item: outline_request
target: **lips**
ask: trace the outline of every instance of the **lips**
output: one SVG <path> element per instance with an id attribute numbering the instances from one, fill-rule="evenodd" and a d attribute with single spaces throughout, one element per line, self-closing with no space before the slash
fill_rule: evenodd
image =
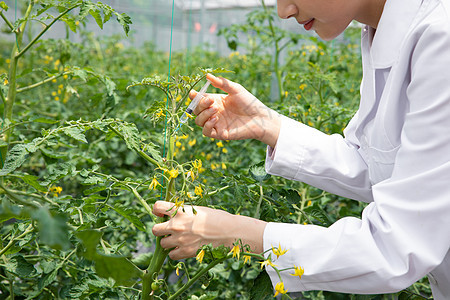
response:
<path id="1" fill-rule="evenodd" d="M 299 21 L 298 23 L 304 26 L 304 29 L 308 31 L 312 28 L 313 24 L 315 19 L 313 18 L 311 18 L 311 19 L 303 21 Z"/>

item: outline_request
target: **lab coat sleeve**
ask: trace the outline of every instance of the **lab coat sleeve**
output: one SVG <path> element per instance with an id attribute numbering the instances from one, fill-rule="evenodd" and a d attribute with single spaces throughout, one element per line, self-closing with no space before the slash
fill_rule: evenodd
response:
<path id="1" fill-rule="evenodd" d="M 450 67 L 450 36 L 447 26 L 435 25 L 423 32 L 411 56 L 411 81 L 407 90 L 409 106 L 401 133 L 401 145 L 398 151 L 392 176 L 372 187 L 373 201 L 364 210 L 361 219 L 350 217 L 341 219 L 328 228 L 311 225 L 268 223 L 264 233 L 264 250 L 279 246 L 289 251 L 274 262 L 281 269 L 297 266 L 304 266 L 305 273 L 301 279 L 290 275 L 290 271 L 281 272 L 283 283 L 290 292 L 312 290 L 324 290 L 353 293 L 386 293 L 395 292 L 407 287 L 441 264 L 450 247 Z M 353 186 L 352 180 L 361 181 L 357 186 L 364 186 L 360 173 L 347 171 L 344 164 L 337 169 L 346 171 L 336 172 L 336 160 L 341 158 L 343 143 L 322 140 L 333 140 L 337 137 L 317 137 L 313 134 L 305 136 L 299 135 L 294 139 L 306 139 L 304 145 L 289 150 L 300 152 L 300 158 L 291 162 L 299 167 L 289 172 L 287 177 L 303 179 L 303 173 L 319 172 L 326 181 L 332 181 L 328 177 L 349 175 L 349 179 L 341 180 L 348 186 Z M 271 267 L 266 267 L 274 286 L 280 279 Z M 275 157 L 287 153 L 278 148 Z M 331 171 L 326 168 L 325 163 L 334 166 Z M 315 149 L 325 147 L 330 149 Z"/>
<path id="2" fill-rule="evenodd" d="M 344 197 L 366 202 L 372 202 L 372 193 L 368 173 L 367 165 L 358 151 L 359 146 L 350 139 L 344 139 L 340 134 L 327 135 L 313 128 L 286 117 L 282 117 L 280 133 L 275 149 L 268 148 L 266 160 L 266 169 L 268 173 L 303 182 Z M 355 117 L 350 123 L 346 130 L 351 135 Z"/>

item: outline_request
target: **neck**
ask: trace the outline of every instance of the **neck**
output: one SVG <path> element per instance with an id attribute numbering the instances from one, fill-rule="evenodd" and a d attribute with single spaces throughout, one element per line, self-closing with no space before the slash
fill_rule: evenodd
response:
<path id="1" fill-rule="evenodd" d="M 357 21 L 372 27 L 372 28 L 376 29 L 380 20 L 386 0 L 364 0 L 366 1 L 361 1 L 361 5 L 358 13 L 355 19 Z"/>

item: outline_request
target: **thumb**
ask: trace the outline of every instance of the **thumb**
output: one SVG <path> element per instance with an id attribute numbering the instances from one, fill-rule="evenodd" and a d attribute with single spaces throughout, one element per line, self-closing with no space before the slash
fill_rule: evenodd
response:
<path id="1" fill-rule="evenodd" d="M 218 88 L 225 92 L 229 94 L 236 94 L 242 91 L 242 86 L 237 83 L 234 82 L 222 77 L 217 77 L 211 74 L 207 74 L 207 78 L 211 83 L 214 87 Z"/>

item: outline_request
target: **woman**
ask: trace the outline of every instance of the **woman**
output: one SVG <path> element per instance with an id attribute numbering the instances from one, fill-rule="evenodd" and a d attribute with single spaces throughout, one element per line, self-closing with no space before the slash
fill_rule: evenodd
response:
<path id="1" fill-rule="evenodd" d="M 363 212 L 361 219 L 350 217 L 341 219 L 328 228 L 310 225 L 270 223 L 203 207 L 196 207 L 198 214 L 194 216 L 191 211 L 179 212 L 167 222 L 153 226 L 153 233 L 158 236 L 167 235 L 160 243 L 165 248 L 174 248 L 169 255 L 174 259 L 193 257 L 200 246 L 208 243 L 230 245 L 239 238 L 250 245 L 255 252 L 261 252 L 279 244 L 289 251 L 275 262 L 281 269 L 301 265 L 306 269 L 302 279 L 282 273 L 284 285 L 289 291 L 324 290 L 353 293 L 388 293 L 402 290 L 428 274 L 435 299 L 450 299 L 450 16 L 450 2 L 446 0 L 278 0 L 278 13 L 281 18 L 294 18 L 308 30 L 314 30 L 323 40 L 330 40 L 342 33 L 353 19 L 365 24 L 362 33 L 363 74 L 360 107 L 344 132 L 344 136 L 328 135 L 278 114 L 265 106 L 241 86 L 225 79 L 207 75 L 214 86 L 224 91 L 227 95 L 207 95 L 196 110 L 196 122 L 207 136 L 219 139 L 258 139 L 268 145 L 266 168 L 269 173 L 304 182 L 338 195 L 369 203 Z M 156 215 L 169 215 L 172 204 L 158 201 L 153 208 Z M 280 280 L 270 266 L 267 270 L 274 285 Z"/>

